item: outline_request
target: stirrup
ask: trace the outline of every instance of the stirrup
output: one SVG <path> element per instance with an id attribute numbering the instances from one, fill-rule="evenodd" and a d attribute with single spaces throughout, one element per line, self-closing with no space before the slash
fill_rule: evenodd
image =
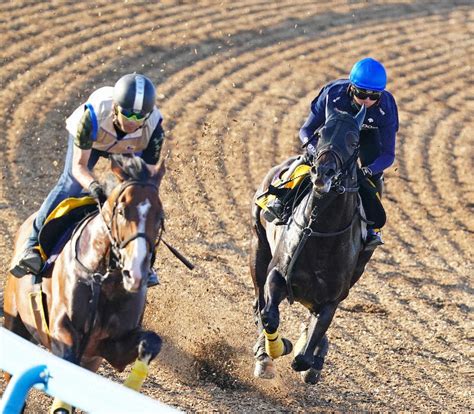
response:
<path id="1" fill-rule="evenodd" d="M 149 288 L 160 284 L 160 282 L 157 274 L 155 270 L 153 269 L 151 269 L 147 280 L 147 287 Z"/>
<path id="2" fill-rule="evenodd" d="M 380 231 L 374 231 L 373 229 L 369 229 L 367 239 L 366 238 L 365 250 L 369 251 L 374 249 L 379 246 L 384 244 L 384 243 L 382 239 Z"/>

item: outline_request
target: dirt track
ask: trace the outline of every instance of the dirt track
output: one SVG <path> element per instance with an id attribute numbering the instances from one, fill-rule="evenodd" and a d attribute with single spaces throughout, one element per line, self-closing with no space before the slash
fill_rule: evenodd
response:
<path id="1" fill-rule="evenodd" d="M 469 1 L 349 3 L 337 0 L 328 5 L 309 0 L 206 2 L 179 1 L 117 3 L 106 1 L 86 3 L 71 1 L 41 2 L 36 0 L 0 3 L 1 57 L 0 111 L 3 121 L 0 193 L 0 272 L 6 276 L 14 234 L 21 221 L 37 208 L 61 172 L 65 145 L 64 118 L 98 86 L 111 85 L 124 73 L 141 71 L 157 82 L 168 139 L 164 153 L 169 152 L 168 170 L 162 193 L 167 213 L 167 238 L 198 265 L 191 273 L 162 248 L 157 261 L 163 285 L 150 291 L 145 325 L 163 335 L 166 346 L 154 366 L 143 393 L 187 411 L 408 411 L 436 411 L 465 412 L 472 409 L 472 284 L 474 214 L 473 162 L 474 100 L 473 92 L 474 8 Z M 291 369 L 289 356 L 277 361 L 278 376 L 272 383 L 254 379 L 252 347 L 255 337 L 252 315 L 253 290 L 248 269 L 249 214 L 251 196 L 269 167 L 298 151 L 297 131 L 308 113 L 310 101 L 326 81 L 347 75 L 354 61 L 368 55 L 384 61 L 389 75 L 389 89 L 398 98 L 400 121 L 396 163 L 387 173 L 385 246 L 377 251 L 367 271 L 338 312 L 329 332 L 331 347 L 321 384 L 308 388 Z M 282 305 L 282 332 L 295 341 L 306 312 L 299 306 Z M 47 412 L 49 398 L 34 392 L 28 413 Z M 105 365 L 100 372 L 115 379 L 125 378 Z"/>

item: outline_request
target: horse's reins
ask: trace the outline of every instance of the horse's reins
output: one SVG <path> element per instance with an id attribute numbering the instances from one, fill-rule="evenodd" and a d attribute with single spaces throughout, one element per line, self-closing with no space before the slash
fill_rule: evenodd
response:
<path id="1" fill-rule="evenodd" d="M 294 266 L 309 237 L 329 237 L 341 235 L 350 229 L 358 216 L 358 209 L 357 207 L 349 224 L 341 230 L 333 232 L 319 232 L 312 229 L 311 227 L 321 213 L 324 212 L 336 196 L 349 192 L 357 192 L 360 187 L 344 187 L 341 183 L 349 174 L 349 169 L 358 157 L 359 150 L 357 149 L 342 166 L 332 185 L 329 195 L 325 197 L 323 205 L 314 206 L 311 212 L 309 220 L 306 226 L 297 222 L 296 218 L 293 220 L 296 226 L 302 230 L 302 235 L 288 266 L 285 279 L 287 284 L 288 300 L 290 304 L 294 304 L 294 294 L 291 286 L 292 272 Z M 317 162 L 322 155 L 329 152 L 334 155 L 336 159 L 341 163 L 341 158 L 331 145 L 319 151 L 315 158 Z M 292 209 L 294 211 L 296 204 L 294 203 Z M 312 185 L 308 182 L 308 186 Z M 307 201 L 309 203 L 309 196 Z"/>

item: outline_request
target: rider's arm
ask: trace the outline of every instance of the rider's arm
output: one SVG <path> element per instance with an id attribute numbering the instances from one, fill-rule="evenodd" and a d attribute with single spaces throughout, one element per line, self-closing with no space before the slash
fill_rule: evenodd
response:
<path id="1" fill-rule="evenodd" d="M 316 115 L 311 111 L 308 117 L 299 132 L 299 138 L 303 145 L 310 141 L 312 141 L 305 147 L 310 154 L 315 155 L 315 148 L 318 141 L 312 138 L 315 138 L 314 134 L 317 129 L 324 123 L 324 117 L 321 122 L 321 117 L 318 115 Z"/>
<path id="2" fill-rule="evenodd" d="M 305 122 L 299 131 L 299 137 L 302 144 L 306 144 L 309 140 L 311 143 L 307 144 L 307 150 L 310 154 L 314 155 L 317 142 L 316 136 L 313 134 L 325 123 L 325 113 L 326 99 L 329 89 L 327 86 L 321 90 L 316 98 L 311 102 L 311 110 Z"/>
<path id="3" fill-rule="evenodd" d="M 86 109 L 80 121 L 74 141 L 72 172 L 73 177 L 81 184 L 83 188 L 88 189 L 92 181 L 97 181 L 87 166 L 92 149 L 93 142 L 92 135 L 92 122 L 89 109 Z"/>
<path id="4" fill-rule="evenodd" d="M 395 144 L 396 132 L 394 127 L 387 127 L 383 128 L 379 128 L 381 148 L 380 154 L 368 167 L 371 171 L 373 175 L 383 172 L 384 170 L 392 165 L 395 159 Z"/>
<path id="5" fill-rule="evenodd" d="M 380 155 L 368 166 L 372 172 L 372 174 L 377 174 L 383 172 L 384 170 L 392 165 L 395 159 L 395 148 L 396 134 L 399 128 L 398 109 L 395 100 L 391 94 L 387 93 L 384 100 L 382 101 L 384 108 L 383 112 L 386 119 L 379 127 L 380 141 Z"/>
<path id="6" fill-rule="evenodd" d="M 156 167 L 160 158 L 161 151 L 165 135 L 161 122 L 155 127 L 155 129 L 153 132 L 148 145 L 141 155 L 141 157 L 146 163 L 152 174 L 156 174 Z"/>

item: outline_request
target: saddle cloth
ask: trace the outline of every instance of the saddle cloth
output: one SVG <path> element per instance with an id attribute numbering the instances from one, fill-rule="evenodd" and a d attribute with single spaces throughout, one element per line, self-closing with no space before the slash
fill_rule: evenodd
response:
<path id="1" fill-rule="evenodd" d="M 379 228 L 383 227 L 386 221 L 386 214 L 375 185 L 369 178 L 365 177 L 361 174 L 358 174 L 360 209 L 363 235 L 363 239 L 366 240 L 367 228 L 367 220 L 371 222 L 369 228 Z M 265 211 L 268 211 L 267 205 L 277 197 L 283 200 L 291 199 L 290 193 L 295 191 L 309 174 L 311 167 L 303 163 L 297 167 L 290 176 L 287 176 L 288 170 L 284 169 L 276 175 L 268 189 L 265 193 L 257 197 L 256 204 Z"/>
<path id="2" fill-rule="evenodd" d="M 294 189 L 295 189 L 301 184 L 305 177 L 309 176 L 310 166 L 305 164 L 303 164 L 296 167 L 290 176 L 287 176 L 288 170 L 284 169 L 274 178 L 267 191 L 261 195 L 257 197 L 256 204 L 265 211 L 268 211 L 267 205 L 277 197 L 282 198 Z"/>
<path id="3" fill-rule="evenodd" d="M 56 259 L 71 236 L 78 223 L 82 221 L 87 216 L 98 210 L 97 204 L 94 198 L 88 196 L 80 198 L 68 198 L 64 200 L 51 212 L 46 220 L 44 225 L 39 234 L 39 248 L 45 264 L 41 272 L 43 274 Z"/>

